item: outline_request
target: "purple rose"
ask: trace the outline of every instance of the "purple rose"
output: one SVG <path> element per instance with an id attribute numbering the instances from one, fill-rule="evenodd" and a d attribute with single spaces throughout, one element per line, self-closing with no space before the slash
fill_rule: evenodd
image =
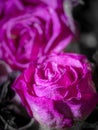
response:
<path id="1" fill-rule="evenodd" d="M 12 87 L 20 97 L 24 106 L 27 110 L 30 116 L 35 118 L 40 124 L 48 126 L 50 128 L 58 128 L 58 129 L 72 126 L 73 122 L 85 119 L 93 110 L 98 102 L 98 96 L 94 87 L 94 84 L 92 80 L 91 70 L 91 66 L 89 62 L 87 60 L 85 56 L 77 54 L 69 53 L 63 53 L 57 54 L 55 53 L 45 57 L 37 63 L 33 62 L 25 71 L 25 72 L 18 77 L 12 86 Z"/>
<path id="2" fill-rule="evenodd" d="M 3 24 L 11 18 L 16 16 L 20 14 L 19 13 L 23 11 L 24 9 L 24 5 L 23 7 L 22 3 L 17 0 L 16 1 L 12 0 L 0 0 L 0 28 L 1 28 Z"/>
<path id="3" fill-rule="evenodd" d="M 50 0 L 20 0 L 25 2 L 24 3 L 24 4 L 28 4 L 37 5 L 49 6 L 55 9 L 59 9 L 57 8 L 62 9 L 63 4 L 64 0 L 52 0 L 50 3 Z"/>
<path id="4" fill-rule="evenodd" d="M 34 6 L 34 3 L 31 7 L 29 3 L 28 2 L 27 7 L 24 3 L 17 1 L 18 2 L 13 1 L 9 4 L 8 0 L 4 5 L 6 8 L 5 14 L 1 20 L 2 21 L 0 25 L 0 58 L 6 61 L 13 69 L 24 70 L 28 65 L 31 60 L 34 60 L 43 55 L 48 54 L 51 52 L 58 52 L 65 48 L 70 42 L 71 41 L 73 37 L 73 33 L 70 28 L 68 24 L 68 22 L 64 14 L 63 10 L 59 9 L 57 10 L 53 8 L 50 7 L 52 6 L 44 6 L 39 4 Z M 8 9 L 7 5 L 8 3 L 9 7 Z"/>

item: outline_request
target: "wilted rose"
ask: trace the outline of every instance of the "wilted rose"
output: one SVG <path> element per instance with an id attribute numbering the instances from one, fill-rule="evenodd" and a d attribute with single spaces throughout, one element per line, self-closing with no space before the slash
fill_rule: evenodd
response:
<path id="1" fill-rule="evenodd" d="M 34 5 L 32 6 L 37 5 L 50 6 L 52 8 L 57 9 L 59 9 L 57 8 L 62 9 L 63 4 L 64 0 L 52 0 L 50 3 L 50 0 L 20 0 L 25 2 L 23 3 L 26 4 L 30 4 Z"/>
<path id="2" fill-rule="evenodd" d="M 27 6 L 23 3 L 18 1 L 16 2 L 14 1 L 10 2 L 6 1 L 8 2 L 4 4 L 5 9 L 6 7 L 5 14 L 1 19 L 0 30 L 0 58 L 6 61 L 13 69 L 24 70 L 28 65 L 30 61 L 42 56 L 43 55 L 48 54 L 53 51 L 58 52 L 65 48 L 70 42 L 71 41 L 73 37 L 73 33 L 70 28 L 67 22 L 68 22 L 64 14 L 63 9 L 57 8 L 59 9 L 51 8 L 52 7 L 47 5 L 48 6 L 42 5 L 44 4 L 39 4 L 39 2 L 34 5 L 34 3 L 30 5 L 29 1 L 27 5 Z M 7 8 L 7 4 L 9 5 Z"/>
<path id="3" fill-rule="evenodd" d="M 45 57 L 37 63 L 33 62 L 25 71 L 24 73 L 19 76 L 12 86 L 13 89 L 18 93 L 21 98 L 23 104 L 26 109 L 31 117 L 34 116 L 34 117 L 40 124 L 48 126 L 50 128 L 56 128 L 58 129 L 72 126 L 73 122 L 85 119 L 93 110 L 98 102 L 98 96 L 94 87 L 94 85 L 92 79 L 91 70 L 91 66 L 89 62 L 87 60 L 85 56 L 77 54 L 69 53 L 63 53 L 57 54 L 55 53 Z"/>

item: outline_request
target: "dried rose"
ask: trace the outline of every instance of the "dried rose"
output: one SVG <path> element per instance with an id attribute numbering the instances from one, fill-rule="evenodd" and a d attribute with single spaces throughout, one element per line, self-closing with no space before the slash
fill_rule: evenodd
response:
<path id="1" fill-rule="evenodd" d="M 71 127 L 75 121 L 84 120 L 93 110 L 98 102 L 98 95 L 95 90 L 93 81 L 92 80 L 91 70 L 91 66 L 84 55 L 75 54 L 71 53 L 63 53 L 55 54 L 55 53 L 45 57 L 41 60 L 40 60 L 36 63 L 33 62 L 25 71 L 24 73 L 19 76 L 12 86 L 12 87 L 20 97 L 24 106 L 27 110 L 30 116 L 35 118 L 38 122 L 44 126 L 45 125 L 50 128 L 55 128 L 59 129 L 62 128 Z"/>
<path id="2" fill-rule="evenodd" d="M 4 7 L 6 7 L 5 14 L 7 14 L 3 16 L 1 20 L 0 29 L 0 58 L 7 62 L 11 67 L 12 68 L 16 70 L 24 70 L 28 65 L 30 61 L 37 59 L 37 58 L 54 51 L 54 52 L 58 52 L 65 48 L 70 42 L 71 41 L 73 37 L 73 33 L 70 28 L 68 24 L 67 18 L 66 18 L 64 13 L 62 9 L 55 10 L 57 9 L 50 7 L 52 6 L 43 6 L 43 4 L 34 5 L 30 6 L 28 2 L 27 6 L 21 2 L 17 1 L 18 2 L 13 1 L 9 4 L 8 0 Z M 8 4 L 9 6 L 6 5 Z"/>

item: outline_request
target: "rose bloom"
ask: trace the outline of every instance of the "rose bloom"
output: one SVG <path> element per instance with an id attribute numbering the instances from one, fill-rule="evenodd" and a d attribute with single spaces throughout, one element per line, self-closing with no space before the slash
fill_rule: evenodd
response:
<path id="1" fill-rule="evenodd" d="M 34 4 L 34 1 L 31 2 L 31 4 L 29 0 L 26 4 L 26 0 L 23 2 L 22 0 L 16 2 L 7 0 L 2 5 L 1 13 L 2 14 L 0 18 L 1 19 L 0 26 L 0 59 L 1 59 L 7 62 L 11 67 L 12 68 L 16 70 L 24 70 L 28 65 L 30 61 L 37 59 L 37 58 L 54 51 L 54 52 L 58 52 L 65 48 L 70 42 L 71 41 L 73 37 L 73 33 L 69 27 L 67 18 L 64 13 L 62 8 L 57 8 L 57 5 L 55 8 L 51 8 L 53 7 L 47 4 L 50 2 L 46 1 L 47 5 L 46 7 L 45 4 L 44 0 L 43 0 L 43 4 L 39 2 Z M 57 4 L 59 4 L 58 1 Z"/>
<path id="2" fill-rule="evenodd" d="M 6 16 L 6 21 L 9 17 L 10 18 L 16 15 L 21 11 L 26 10 L 24 9 L 28 10 L 26 9 L 31 8 L 37 6 L 41 6 L 45 7 L 48 6 L 54 9 L 60 9 L 62 10 L 64 0 L 54 0 L 50 2 L 50 0 L 16 0 L 18 1 L 12 0 L 0 0 L 0 21 L 0 23 L 2 19 L 1 18 L 5 18 Z"/>
<path id="3" fill-rule="evenodd" d="M 62 53 L 56 54 L 58 53 L 54 53 L 41 59 L 36 63 L 36 62 L 31 63 L 29 67 L 19 76 L 13 84 L 12 87 L 20 97 L 24 106 L 27 110 L 30 116 L 35 118 L 40 124 L 49 128 L 54 128 L 59 129 L 64 128 L 71 127 L 75 121 L 84 120 L 93 110 L 98 102 L 98 95 L 95 90 L 93 81 L 92 80 L 91 70 L 91 66 L 89 62 L 87 60 L 85 56 L 77 54 L 69 53 Z"/>
<path id="4" fill-rule="evenodd" d="M 63 4 L 64 0 L 52 0 L 50 3 L 50 0 L 20 0 L 24 2 L 24 4 L 28 4 L 37 5 L 35 4 L 39 5 L 37 4 L 45 6 L 49 6 L 55 9 L 59 9 L 57 8 L 62 9 Z"/>

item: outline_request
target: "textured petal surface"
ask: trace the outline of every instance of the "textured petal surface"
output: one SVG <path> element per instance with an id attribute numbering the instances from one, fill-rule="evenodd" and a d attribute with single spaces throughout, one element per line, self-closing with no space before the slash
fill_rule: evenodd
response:
<path id="1" fill-rule="evenodd" d="M 43 56 L 43 55 L 48 54 L 52 52 L 59 52 L 63 50 L 71 41 L 73 39 L 74 35 L 69 25 L 68 26 L 68 21 L 66 15 L 65 13 L 64 15 L 63 7 L 58 7 L 63 4 L 63 1 L 55 0 L 52 3 L 47 0 L 36 0 L 38 1 L 32 0 L 27 1 L 25 0 L 16 0 L 18 1 L 10 0 L 3 1 L 5 2 L 0 1 L 1 3 L 2 8 L 0 10 L 0 59 L 2 59 L 6 61 L 13 69 L 23 71 L 28 65 L 31 61 Z"/>
<path id="2" fill-rule="evenodd" d="M 40 61 L 40 58 L 37 62 L 30 64 L 30 65 L 25 71 L 14 83 L 12 87 L 19 95 L 20 96 L 24 106 L 27 110 L 30 116 L 33 116 L 40 124 L 45 125 L 50 128 L 58 128 L 58 129 L 67 127 L 71 127 L 75 121 L 83 120 L 93 111 L 95 107 L 98 102 L 98 95 L 95 90 L 93 81 L 92 80 L 92 75 L 91 66 L 89 62 L 87 60 L 85 56 L 77 54 L 69 53 L 54 53 L 50 55 L 49 55 L 45 57 L 45 55 Z"/>

